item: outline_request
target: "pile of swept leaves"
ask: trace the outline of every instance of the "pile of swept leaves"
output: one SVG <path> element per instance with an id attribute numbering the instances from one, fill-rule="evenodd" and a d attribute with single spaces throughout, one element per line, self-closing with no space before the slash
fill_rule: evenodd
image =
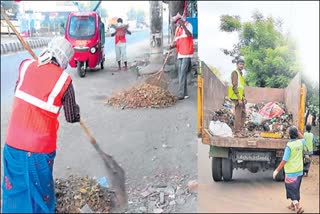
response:
<path id="1" fill-rule="evenodd" d="M 111 106 L 124 109 L 125 108 L 134 108 L 132 109 L 141 108 L 163 108 L 171 106 L 175 104 L 177 100 L 170 92 L 160 87 L 144 83 L 144 84 L 137 86 L 132 87 L 124 91 L 117 93 L 113 96 L 107 100 L 107 104 L 111 105 Z"/>
<path id="2" fill-rule="evenodd" d="M 80 213 L 80 209 L 86 206 L 90 208 L 93 212 L 101 212 L 106 213 L 110 212 L 112 204 L 112 199 L 114 198 L 114 194 L 110 192 L 107 188 L 101 187 L 95 179 L 87 177 L 81 177 L 72 175 L 67 178 L 55 179 L 56 208 L 56 213 Z"/>

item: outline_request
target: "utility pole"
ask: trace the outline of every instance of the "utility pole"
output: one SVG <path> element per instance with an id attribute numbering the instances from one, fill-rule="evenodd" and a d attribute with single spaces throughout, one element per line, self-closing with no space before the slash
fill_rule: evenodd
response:
<path id="1" fill-rule="evenodd" d="M 171 30 L 170 43 L 172 42 L 175 34 L 176 27 L 174 23 L 170 21 L 173 16 L 175 16 L 179 11 L 180 15 L 183 15 L 184 7 L 184 1 L 165 1 L 168 3 L 169 13 L 169 17 L 170 23 L 169 25 Z M 174 69 L 171 70 L 170 75 L 171 78 L 176 78 L 178 75 L 178 69 L 177 62 L 176 64 L 177 58 L 176 49 L 174 49 L 174 54 L 170 58 L 169 63 L 174 65 Z"/>
<path id="2" fill-rule="evenodd" d="M 150 59 L 150 63 L 157 64 L 161 64 L 162 62 L 163 42 L 163 16 L 162 5 L 162 1 L 149 1 L 150 9 L 150 28 L 151 32 L 150 35 L 150 55 L 151 53 Z"/>

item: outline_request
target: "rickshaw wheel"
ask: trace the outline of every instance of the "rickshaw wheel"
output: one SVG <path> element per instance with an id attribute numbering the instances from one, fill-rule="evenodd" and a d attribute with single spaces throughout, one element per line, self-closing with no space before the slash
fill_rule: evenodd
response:
<path id="1" fill-rule="evenodd" d="M 85 77 L 86 73 L 86 71 L 84 67 L 83 67 L 81 62 L 78 62 L 77 65 L 77 71 L 79 75 L 81 78 Z"/>

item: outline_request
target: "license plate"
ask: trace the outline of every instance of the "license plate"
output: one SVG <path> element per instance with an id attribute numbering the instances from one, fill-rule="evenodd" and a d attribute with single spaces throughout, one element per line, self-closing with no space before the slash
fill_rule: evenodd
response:
<path id="1" fill-rule="evenodd" d="M 237 160 L 250 161 L 270 161 L 270 157 L 271 157 L 270 153 L 257 153 L 241 152 L 237 152 L 236 154 L 236 158 Z"/>

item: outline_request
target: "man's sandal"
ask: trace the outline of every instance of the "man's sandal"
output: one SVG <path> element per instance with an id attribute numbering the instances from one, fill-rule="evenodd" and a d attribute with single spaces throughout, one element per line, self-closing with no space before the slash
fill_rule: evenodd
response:
<path id="1" fill-rule="evenodd" d="M 304 211 L 302 207 L 299 207 L 297 210 L 297 214 L 304 213 Z"/>
<path id="2" fill-rule="evenodd" d="M 295 211 L 295 206 L 293 204 L 289 204 L 291 205 L 287 206 L 287 208 L 293 211 Z"/>

